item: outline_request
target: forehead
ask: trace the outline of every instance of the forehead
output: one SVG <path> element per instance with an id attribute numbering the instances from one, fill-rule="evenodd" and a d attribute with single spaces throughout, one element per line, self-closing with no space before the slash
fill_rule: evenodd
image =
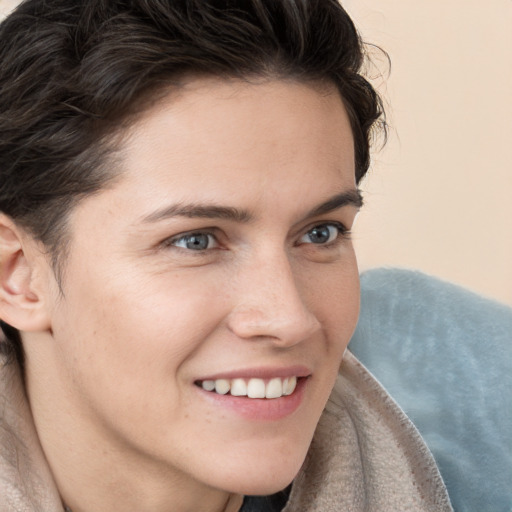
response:
<path id="1" fill-rule="evenodd" d="M 162 158 L 189 174 L 195 170 L 205 171 L 205 163 L 211 175 L 222 175 L 222 167 L 230 163 L 239 166 L 242 173 L 244 167 L 259 166 L 262 174 L 272 166 L 277 157 L 285 166 L 304 158 L 303 167 L 320 166 L 329 158 L 337 165 L 354 168 L 353 140 L 349 121 L 338 90 L 334 85 L 326 84 L 268 80 L 252 83 L 234 80 L 226 81 L 211 78 L 193 80 L 167 94 L 142 114 L 125 135 L 121 151 L 124 170 L 130 172 L 145 167 L 153 161 L 160 166 Z M 309 163 L 305 153 L 313 148 L 319 149 L 314 162 Z"/>
<path id="2" fill-rule="evenodd" d="M 287 81 L 263 81 L 256 83 L 202 79 L 192 81 L 160 98 L 124 133 L 119 149 L 121 173 L 118 180 L 108 192 L 104 205 L 135 222 L 137 218 L 146 218 L 156 211 L 178 204 L 201 204 L 236 208 L 256 214 L 266 209 L 278 215 L 297 216 L 339 193 L 355 189 L 354 151 L 350 123 L 336 87 Z M 92 204 L 96 198 L 86 199 L 83 204 Z"/>

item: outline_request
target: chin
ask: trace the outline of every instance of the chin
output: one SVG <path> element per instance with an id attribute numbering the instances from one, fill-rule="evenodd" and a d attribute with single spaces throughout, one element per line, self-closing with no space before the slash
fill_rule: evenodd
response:
<path id="1" fill-rule="evenodd" d="M 229 474 L 224 474 L 224 487 L 228 483 L 229 491 L 234 493 L 248 495 L 270 495 L 285 489 L 295 478 L 303 465 L 307 450 L 299 450 L 292 454 L 283 454 L 278 451 L 274 451 L 267 456 L 265 460 L 261 460 L 261 456 L 248 459 L 242 467 L 234 468 L 230 468 Z"/>
<path id="2" fill-rule="evenodd" d="M 284 489 L 289 485 L 290 485 L 298 473 L 301 467 L 294 471 L 287 471 L 280 474 L 275 474 L 269 477 L 269 475 L 260 475 L 248 481 L 241 482 L 237 485 L 235 485 L 228 491 L 238 494 L 256 496 L 265 496 L 274 494 Z"/>

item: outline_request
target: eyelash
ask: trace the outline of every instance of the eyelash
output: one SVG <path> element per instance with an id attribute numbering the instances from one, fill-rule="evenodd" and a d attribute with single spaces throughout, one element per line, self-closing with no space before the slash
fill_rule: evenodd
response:
<path id="1" fill-rule="evenodd" d="M 316 224 L 310 228 L 302 235 L 301 239 L 314 231 L 314 230 L 319 229 L 326 227 L 334 227 L 337 231 L 337 236 L 332 240 L 325 243 L 314 244 L 313 242 L 305 244 L 316 246 L 321 249 L 328 249 L 335 246 L 342 241 L 350 239 L 350 230 L 346 226 L 339 222 L 323 222 L 325 223 Z"/>
<path id="2" fill-rule="evenodd" d="M 350 239 L 351 232 L 346 226 L 339 222 L 324 222 L 322 223 L 316 224 L 307 229 L 301 236 L 298 243 L 295 245 L 310 245 L 322 249 L 327 249 L 335 246 L 342 241 Z M 218 243 L 216 233 L 208 230 L 203 231 L 199 230 L 178 235 L 165 240 L 163 243 L 163 247 L 171 247 L 198 254 L 198 255 L 210 250 L 216 249 L 219 247 L 207 247 L 203 249 L 194 250 L 187 247 L 179 247 L 177 243 L 196 236 L 207 236 L 211 241 L 212 237 Z M 320 243 L 316 244 L 312 242 L 305 242 L 301 243 L 300 240 L 310 234 L 316 229 L 320 229 L 326 227 L 334 227 L 337 231 L 336 237 L 332 240 L 325 243 Z"/>
<path id="3" fill-rule="evenodd" d="M 186 251 L 198 253 L 199 254 L 211 249 L 213 249 L 209 247 L 205 249 L 195 250 L 177 246 L 176 244 L 181 241 L 185 241 L 187 238 L 191 238 L 195 236 L 206 236 L 215 239 L 218 244 L 217 237 L 214 232 L 205 230 L 207 231 L 198 230 L 178 235 L 165 240 L 163 244 L 166 247 L 171 247 L 179 249 Z"/>

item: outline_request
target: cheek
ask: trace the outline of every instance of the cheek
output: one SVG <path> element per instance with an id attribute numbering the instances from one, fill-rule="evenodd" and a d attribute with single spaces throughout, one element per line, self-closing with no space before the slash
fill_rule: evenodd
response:
<path id="1" fill-rule="evenodd" d="M 187 386 L 183 370 L 202 344 L 216 328 L 222 315 L 222 305 L 213 299 L 210 292 L 199 293 L 190 283 L 171 284 L 164 276 L 152 278 L 112 279 L 104 285 L 102 280 L 77 280 L 71 285 L 54 319 L 55 361 L 63 382 L 68 382 L 67 392 L 81 414 L 102 422 L 112 431 L 118 431 L 131 438 L 143 431 L 157 431 L 154 425 L 169 425 L 169 417 L 178 422 L 186 412 L 185 391 Z"/>
<path id="2" fill-rule="evenodd" d="M 165 375 L 167 381 L 213 331 L 224 314 L 223 306 L 218 297 L 218 287 L 209 284 L 204 279 L 195 281 L 166 274 L 147 276 L 138 275 L 113 275 L 110 280 L 98 279 L 78 280 L 71 285 L 59 313 L 56 327 L 59 337 L 65 345 L 64 350 L 77 361 L 88 361 L 88 372 L 94 372 L 93 378 L 102 381 L 117 372 L 117 379 L 137 378 L 141 383 Z"/>
<path id="3" fill-rule="evenodd" d="M 311 276 L 302 285 L 309 309 L 313 311 L 320 322 L 330 342 L 343 351 L 348 343 L 355 329 L 359 315 L 360 299 L 360 287 L 358 271 L 355 256 L 346 260 L 342 264 L 330 266 L 323 271 Z"/>

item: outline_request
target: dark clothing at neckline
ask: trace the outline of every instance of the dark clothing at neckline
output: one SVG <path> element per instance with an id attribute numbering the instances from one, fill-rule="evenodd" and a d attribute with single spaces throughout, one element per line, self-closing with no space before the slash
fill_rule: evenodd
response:
<path id="1" fill-rule="evenodd" d="M 241 509 L 240 512 L 281 512 L 285 506 L 290 495 L 291 485 L 284 490 L 269 496 L 246 496 Z"/>

